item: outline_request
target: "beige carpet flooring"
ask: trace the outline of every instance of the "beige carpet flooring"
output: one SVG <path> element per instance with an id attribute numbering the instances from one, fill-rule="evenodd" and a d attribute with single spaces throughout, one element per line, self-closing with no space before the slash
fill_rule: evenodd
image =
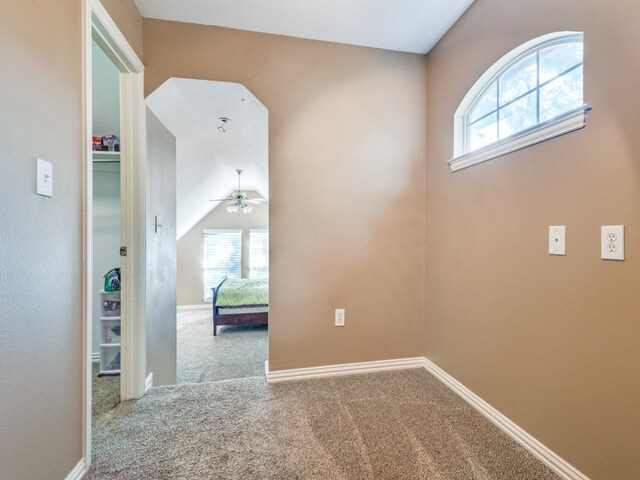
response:
<path id="1" fill-rule="evenodd" d="M 267 326 L 230 326 L 218 327 L 218 335 L 214 337 L 212 333 L 212 311 L 208 309 L 179 312 L 177 319 L 177 383 L 198 383 L 265 375 L 265 362 L 268 357 L 268 335 Z"/>
<path id="2" fill-rule="evenodd" d="M 93 363 L 92 366 L 93 371 L 92 382 L 92 429 L 99 428 L 106 420 L 104 416 L 119 404 L 120 400 L 120 376 L 98 376 L 99 370 L 99 363 Z"/>
<path id="3" fill-rule="evenodd" d="M 86 480 L 105 479 L 167 480 L 188 479 L 318 479 L 365 480 L 369 479 L 500 480 L 546 480 L 558 477 L 423 369 L 410 370 L 290 382 L 268 385 L 263 378 L 256 377 L 208 383 L 155 388 L 142 400 L 121 403 L 111 412 L 112 418 L 94 437 L 94 459 Z"/>
<path id="4" fill-rule="evenodd" d="M 268 334 L 266 326 L 231 326 L 219 327 L 218 337 L 212 336 L 212 319 L 210 310 L 195 310 L 180 313 L 177 318 L 177 383 L 198 383 L 265 375 L 264 363 L 267 358 Z M 92 402 L 93 426 L 99 427 L 110 418 L 107 413 L 119 403 L 120 376 L 108 376 L 98 377 L 99 364 L 93 363 Z"/>

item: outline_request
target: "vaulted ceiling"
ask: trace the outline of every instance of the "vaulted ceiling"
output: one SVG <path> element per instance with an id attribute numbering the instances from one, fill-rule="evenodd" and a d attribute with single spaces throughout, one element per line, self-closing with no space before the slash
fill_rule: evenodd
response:
<path id="1" fill-rule="evenodd" d="M 144 17 L 218 26 L 260 32 L 415 53 L 427 53 L 475 0 L 179 0 L 134 0 Z"/>
<path id="2" fill-rule="evenodd" d="M 177 239 L 179 239 L 220 203 L 209 200 L 224 198 L 237 188 L 237 168 L 243 169 L 241 189 L 255 191 L 268 200 L 268 110 L 248 89 L 237 83 L 171 78 L 146 98 L 146 103 L 152 111 L 176 138 Z M 218 129 L 221 124 L 220 117 L 228 117 L 224 132 Z"/>

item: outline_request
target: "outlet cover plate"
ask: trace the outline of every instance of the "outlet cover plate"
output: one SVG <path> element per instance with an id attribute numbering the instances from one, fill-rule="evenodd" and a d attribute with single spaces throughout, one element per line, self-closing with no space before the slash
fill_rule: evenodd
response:
<path id="1" fill-rule="evenodd" d="M 607 260 L 613 260 L 624 261 L 624 225 L 618 225 L 616 226 L 601 226 L 601 258 Z"/>
<path id="2" fill-rule="evenodd" d="M 549 229 L 549 251 L 548 251 L 550 255 L 566 255 L 566 226 L 550 226 Z"/>

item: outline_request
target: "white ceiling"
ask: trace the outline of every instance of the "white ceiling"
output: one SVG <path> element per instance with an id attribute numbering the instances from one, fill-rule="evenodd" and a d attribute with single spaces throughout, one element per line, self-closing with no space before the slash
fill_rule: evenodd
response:
<path id="1" fill-rule="evenodd" d="M 220 203 L 208 200 L 224 198 L 237 188 L 237 168 L 245 169 L 242 175 L 242 189 L 255 191 L 268 200 L 268 109 L 242 84 L 212 81 L 171 78 L 146 98 L 146 104 L 176 138 L 177 239 L 179 239 Z M 223 133 L 218 130 L 220 116 L 229 117 L 227 132 Z"/>
<path id="2" fill-rule="evenodd" d="M 416 53 L 427 53 L 475 0 L 179 0 L 134 0 L 143 17 L 218 26 L 304 38 Z"/>

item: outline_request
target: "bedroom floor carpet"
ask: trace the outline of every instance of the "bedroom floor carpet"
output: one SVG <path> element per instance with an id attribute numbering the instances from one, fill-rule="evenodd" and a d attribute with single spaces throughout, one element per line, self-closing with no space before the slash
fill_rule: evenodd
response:
<path id="1" fill-rule="evenodd" d="M 154 388 L 141 400 L 122 403 L 113 410 L 111 420 L 94 438 L 94 460 L 86 480 L 107 479 L 166 480 L 185 479 L 335 479 L 348 480 L 381 479 L 494 480 L 544 480 L 557 478 L 552 472 L 423 369 L 409 370 L 271 384 L 257 377 L 200 384 L 191 384 Z"/>
<path id="2" fill-rule="evenodd" d="M 207 310 L 195 310 L 180 313 L 177 318 L 177 383 L 198 383 L 257 376 L 265 376 L 264 363 L 267 358 L 268 334 L 266 326 L 231 326 L 219 327 L 218 336 L 213 338 L 211 312 Z M 93 363 L 92 402 L 93 428 L 100 428 L 110 419 L 111 415 L 107 415 L 119 402 L 120 376 L 108 376 L 98 377 L 99 364 Z"/>
<path id="3" fill-rule="evenodd" d="M 192 310 L 179 313 L 177 319 L 177 383 L 200 383 L 265 375 L 265 362 L 267 360 L 268 340 L 267 326 L 226 326 L 218 328 L 218 335 L 214 337 L 212 333 L 212 310 Z"/>

